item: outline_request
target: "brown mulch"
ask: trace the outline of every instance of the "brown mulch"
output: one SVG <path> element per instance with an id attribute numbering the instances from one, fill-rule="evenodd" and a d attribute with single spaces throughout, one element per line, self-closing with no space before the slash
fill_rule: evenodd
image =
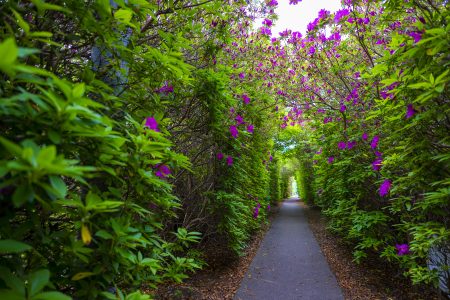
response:
<path id="1" fill-rule="evenodd" d="M 361 264 L 353 263 L 352 248 L 343 243 L 342 239 L 328 231 L 326 228 L 327 224 L 326 219 L 318 209 L 304 206 L 310 227 L 319 244 L 323 254 L 324 254 L 342 289 L 346 300 L 366 299 L 417 300 L 421 299 L 426 300 L 431 300 L 440 299 L 436 289 L 426 286 L 414 286 L 392 266 L 386 264 L 376 257 L 370 257 Z"/>
<path id="2" fill-rule="evenodd" d="M 219 245 L 211 245 L 205 250 L 207 266 L 204 269 L 197 272 L 180 284 L 170 284 L 160 285 L 156 291 L 146 291 L 154 295 L 155 299 L 160 300 L 221 300 L 232 299 L 237 290 L 255 255 L 279 208 L 280 207 L 272 207 L 272 211 L 269 217 L 269 224 L 264 226 L 260 232 L 253 237 L 245 251 L 244 255 L 240 257 L 234 257 L 222 247 Z"/>

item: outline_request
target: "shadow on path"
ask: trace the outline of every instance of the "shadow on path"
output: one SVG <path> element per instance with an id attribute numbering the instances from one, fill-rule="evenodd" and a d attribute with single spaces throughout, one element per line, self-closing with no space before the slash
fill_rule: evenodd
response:
<path id="1" fill-rule="evenodd" d="M 344 299 L 341 290 L 324 257 L 310 229 L 302 206 L 297 198 L 289 198 L 283 202 L 278 215 L 272 224 L 246 274 L 234 298 L 235 300 L 270 299 L 278 300 L 305 299 L 330 300 Z"/>

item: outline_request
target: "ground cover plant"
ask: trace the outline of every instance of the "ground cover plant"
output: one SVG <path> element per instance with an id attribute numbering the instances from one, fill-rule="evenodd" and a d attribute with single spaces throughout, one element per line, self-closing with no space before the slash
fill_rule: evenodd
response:
<path id="1" fill-rule="evenodd" d="M 168 281 L 179 282 L 204 266 L 202 250 L 206 244 L 225 248 L 238 256 L 251 238 L 266 222 L 270 206 L 289 194 L 289 178 L 294 174 L 304 200 L 321 207 L 331 220 L 330 228 L 355 245 L 355 260 L 362 260 L 370 251 L 393 263 L 416 283 L 448 285 L 448 263 L 430 262 L 430 252 L 449 254 L 449 90 L 449 13 L 447 1 L 343 1 L 341 10 L 332 13 L 324 10 L 308 26 L 307 35 L 289 29 L 271 37 L 277 1 L 105 1 L 62 1 L 0 1 L 0 298 L 11 299 L 150 299 L 141 290 Z M 287 167 L 288 157 L 296 160 Z"/>

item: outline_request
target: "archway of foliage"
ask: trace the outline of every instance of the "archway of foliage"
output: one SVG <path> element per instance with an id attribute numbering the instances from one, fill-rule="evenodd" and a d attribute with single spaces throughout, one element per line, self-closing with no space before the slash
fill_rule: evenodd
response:
<path id="1" fill-rule="evenodd" d="M 212 247 L 240 254 L 251 237 L 265 222 L 271 205 L 287 195 L 287 173 L 283 171 L 280 145 L 272 141 L 292 138 L 297 146 L 292 149 L 300 170 L 295 175 L 308 201 L 321 206 L 331 218 L 333 228 L 356 245 L 355 258 L 362 259 L 370 251 L 398 264 L 416 282 L 432 282 L 441 270 L 427 271 L 428 249 L 448 245 L 448 157 L 448 70 L 449 28 L 446 1 L 344 1 L 342 10 L 334 14 L 324 11 L 308 27 L 308 36 L 286 30 L 279 38 L 269 38 L 276 2 L 212 1 L 34 1 L 4 1 L 0 3 L 0 129 L 0 203 L 0 297 L 11 299 L 67 299 L 69 295 L 77 298 L 148 299 L 139 290 L 168 280 L 181 281 L 202 265 L 202 251 Z M 264 19 L 262 26 L 253 30 L 252 23 L 256 17 Z"/>

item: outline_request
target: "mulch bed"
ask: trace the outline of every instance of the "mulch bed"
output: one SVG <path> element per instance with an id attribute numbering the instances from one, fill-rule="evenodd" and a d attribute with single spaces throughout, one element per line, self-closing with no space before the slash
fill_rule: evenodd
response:
<path id="1" fill-rule="evenodd" d="M 160 285 L 156 291 L 146 291 L 154 295 L 155 299 L 160 300 L 223 300 L 232 299 L 249 267 L 263 239 L 280 207 L 272 207 L 272 211 L 269 217 L 269 224 L 264 226 L 260 232 L 252 238 L 243 256 L 239 257 L 233 257 L 219 245 L 212 245 L 205 250 L 207 266 L 204 269 L 197 272 L 184 282 L 180 284 L 170 284 Z"/>
<path id="2" fill-rule="evenodd" d="M 342 239 L 326 230 L 327 223 L 325 218 L 318 209 L 304 206 L 310 227 L 319 244 L 323 254 L 324 254 L 342 289 L 345 299 L 366 299 L 417 300 L 421 299 L 426 300 L 431 300 L 440 299 L 436 289 L 426 286 L 422 286 L 412 285 L 409 280 L 400 274 L 394 267 L 382 262 L 376 256 L 370 257 L 361 264 L 353 263 L 352 248 L 343 243 Z"/>

